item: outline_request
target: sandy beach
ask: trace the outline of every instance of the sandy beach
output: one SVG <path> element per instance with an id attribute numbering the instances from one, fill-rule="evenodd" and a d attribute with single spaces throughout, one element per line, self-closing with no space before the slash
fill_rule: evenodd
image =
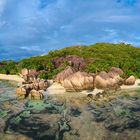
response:
<path id="1" fill-rule="evenodd" d="M 4 80 L 15 81 L 20 83 L 24 82 L 24 79 L 17 75 L 12 75 L 0 74 L 0 80 Z"/>
<path id="2" fill-rule="evenodd" d="M 56 83 L 51 84 L 51 85 L 47 90 L 47 94 L 50 95 L 56 95 L 57 93 L 57 95 L 61 94 L 65 94 L 69 92 L 66 92 L 64 87 L 60 84 L 55 82 Z M 122 90 L 129 89 L 135 89 L 140 88 L 140 79 L 137 79 L 134 85 L 131 86 L 123 85 L 121 87 Z M 84 90 L 81 92 L 77 92 L 85 95 L 91 94 L 95 95 L 100 92 L 101 94 L 103 91 L 103 90 L 95 88 L 93 91 Z"/>
<path id="3" fill-rule="evenodd" d="M 50 84 L 51 83 L 49 88 L 47 90 L 47 94 L 50 95 L 54 95 L 58 94 L 57 95 L 61 94 L 65 94 L 67 93 L 64 87 L 60 84 L 55 82 L 53 84 L 52 80 L 49 80 Z M 19 83 L 25 82 L 24 81 L 24 79 L 17 75 L 12 75 L 0 74 L 0 80 L 4 80 L 15 81 Z M 134 85 L 130 86 L 124 85 L 121 86 L 121 89 L 135 89 L 140 88 L 140 79 L 137 79 Z M 103 92 L 103 90 L 95 88 L 93 91 L 83 90 L 82 92 L 78 92 L 85 95 L 91 94 L 95 95 L 100 92 Z"/>
<path id="4" fill-rule="evenodd" d="M 53 94 L 52 95 L 58 94 L 56 95 L 61 94 L 65 94 L 66 92 L 64 87 L 62 86 L 61 85 L 61 84 L 54 82 L 56 83 L 52 83 L 50 86 L 50 87 L 47 88 L 47 94 L 49 95 Z"/>
<path id="5" fill-rule="evenodd" d="M 136 79 L 136 81 L 134 85 L 126 86 L 128 85 L 123 85 L 122 84 L 121 89 L 135 89 L 140 88 L 140 79 Z"/>

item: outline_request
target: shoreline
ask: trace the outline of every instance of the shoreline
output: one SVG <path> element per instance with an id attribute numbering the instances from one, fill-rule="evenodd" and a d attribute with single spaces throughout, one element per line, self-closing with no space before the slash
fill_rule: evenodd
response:
<path id="1" fill-rule="evenodd" d="M 133 85 L 128 85 L 130 86 L 126 85 L 122 85 L 121 88 L 122 89 L 135 89 L 140 88 L 140 79 L 136 79 L 135 84 Z"/>
<path id="2" fill-rule="evenodd" d="M 4 74 L 0 74 L 0 80 L 4 80 L 13 81 L 20 83 L 24 82 L 24 79 L 17 75 L 10 75 Z"/>
<path id="3" fill-rule="evenodd" d="M 80 92 L 66 92 L 65 88 L 60 84 L 55 82 L 49 87 L 48 87 L 47 91 L 47 95 L 58 95 L 71 94 L 76 93 L 74 94 L 79 94 L 86 95 L 91 94 L 95 95 L 100 92 L 101 93 L 105 90 L 95 88 L 95 89 L 91 91 L 87 90 L 84 90 Z M 134 85 L 123 85 L 119 88 L 122 90 L 131 90 L 132 88 L 132 90 L 136 89 L 140 89 L 140 79 L 136 79 L 136 81 Z"/>
<path id="4" fill-rule="evenodd" d="M 71 92 L 66 92 L 65 88 L 60 84 L 55 82 L 53 84 L 51 80 L 47 80 L 50 81 L 51 84 L 50 85 L 46 91 L 47 91 L 47 95 L 56 95 L 69 94 L 67 93 L 71 94 Z M 0 80 L 5 80 L 19 82 L 17 83 L 22 84 L 23 81 L 24 83 L 24 79 L 21 77 L 17 75 L 12 75 L 0 74 Z M 128 85 L 123 85 L 120 87 L 122 91 L 123 90 L 127 90 L 128 88 L 128 90 L 132 89 L 136 89 L 140 88 L 140 79 L 136 79 L 136 81 L 134 85 L 126 86 Z M 102 92 L 104 91 L 100 89 L 96 89 L 95 87 L 95 89 L 91 91 L 85 90 L 84 90 L 80 92 L 76 92 L 77 95 L 77 93 L 85 95 L 91 94 L 95 95 L 100 92 Z"/>

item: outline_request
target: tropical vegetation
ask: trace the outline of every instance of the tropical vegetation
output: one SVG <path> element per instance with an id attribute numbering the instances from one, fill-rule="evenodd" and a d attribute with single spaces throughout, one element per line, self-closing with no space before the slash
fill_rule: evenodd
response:
<path id="1" fill-rule="evenodd" d="M 129 44 L 122 43 L 118 44 L 106 43 L 97 43 L 92 45 L 86 46 L 73 46 L 65 48 L 59 50 L 51 51 L 47 54 L 43 56 L 32 57 L 30 58 L 24 59 L 18 62 L 10 61 L 4 61 L 0 62 L 0 73 L 9 74 L 18 74 L 21 70 L 22 68 L 35 69 L 39 71 L 42 70 L 46 71 L 43 73 L 41 73 L 40 77 L 45 78 L 51 78 L 61 71 L 68 65 L 70 65 L 66 62 L 65 61 L 60 67 L 56 68 L 54 64 L 53 60 L 61 57 L 65 57 L 69 55 L 79 56 L 80 57 L 85 59 L 89 59 L 88 63 L 86 64 L 85 71 L 89 72 L 96 73 L 103 70 L 107 71 L 113 66 L 121 68 L 124 72 L 124 77 L 132 75 L 136 76 L 138 79 L 140 76 L 140 49 L 136 48 Z"/>

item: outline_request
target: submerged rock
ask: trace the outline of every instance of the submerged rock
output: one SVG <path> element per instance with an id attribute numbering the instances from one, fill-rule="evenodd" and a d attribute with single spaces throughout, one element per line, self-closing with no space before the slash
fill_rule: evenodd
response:
<path id="1" fill-rule="evenodd" d="M 71 107 L 69 111 L 69 115 L 73 117 L 77 117 L 80 116 L 81 112 L 82 113 L 80 109 L 77 107 Z"/>
<path id="2" fill-rule="evenodd" d="M 26 111 L 27 112 L 22 112 L 8 119 L 6 128 L 5 129 L 5 133 L 7 133 L 11 131 L 14 135 L 14 133 L 18 133 L 23 134 L 35 140 L 55 140 L 55 138 L 57 134 L 59 131 L 59 127 L 57 123 L 57 120 L 59 119 L 54 119 L 54 117 L 51 117 L 51 118 L 47 116 L 48 117 L 46 121 L 40 118 L 41 117 L 36 117 L 33 113 L 31 117 L 30 114 L 30 113 Z"/>
<path id="3" fill-rule="evenodd" d="M 128 91 L 119 91 L 114 94 L 105 93 L 101 99 L 97 100 L 92 100 L 88 103 L 84 96 L 81 97 L 77 94 L 73 94 L 72 98 L 67 94 L 60 96 L 55 96 L 49 97 L 44 100 L 27 100 L 19 101 L 13 98 L 14 92 L 12 94 L 12 90 L 8 88 L 9 93 L 5 93 L 1 94 L 0 102 L 0 122 L 1 126 L 0 131 L 0 139 L 5 139 L 14 140 L 25 139 L 22 135 L 27 136 L 27 140 L 30 139 L 39 140 L 89 140 L 93 139 L 104 140 L 139 140 L 140 134 L 139 132 L 140 128 L 140 101 L 139 90 L 137 90 L 136 96 L 128 96 Z M 108 102 L 103 100 L 104 97 L 108 99 L 111 95 L 117 98 Z M 88 98 L 94 98 L 94 95 L 90 94 L 89 93 Z M 97 93 L 97 96 L 102 96 L 102 93 Z M 17 135 L 21 135 L 21 137 L 17 137 Z M 125 96 L 126 97 L 122 96 L 125 92 Z M 117 97 L 118 94 L 122 97 Z M 4 99 L 6 103 L 4 104 Z M 5 136 L 9 135 L 9 137 Z M 129 92 L 132 93 L 132 91 Z"/>
<path id="4" fill-rule="evenodd" d="M 134 102 L 132 99 L 123 100 L 125 99 L 118 99 L 105 104 L 104 105 L 103 107 L 97 106 L 93 104 L 93 105 L 91 104 L 89 109 L 93 115 L 94 122 L 95 121 L 99 123 L 102 122 L 104 125 L 109 131 L 120 132 L 131 129 L 140 129 L 140 117 L 137 109 L 140 104 L 140 102 L 138 98 L 137 101 Z"/>

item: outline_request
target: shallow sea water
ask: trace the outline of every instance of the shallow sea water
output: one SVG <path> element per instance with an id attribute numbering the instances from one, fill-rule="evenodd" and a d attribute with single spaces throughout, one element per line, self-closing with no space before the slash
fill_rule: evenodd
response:
<path id="1" fill-rule="evenodd" d="M 135 96 L 128 96 L 126 90 L 121 92 L 126 92 L 125 96 L 119 96 L 109 102 L 95 101 L 89 98 L 76 93 L 63 95 L 59 96 L 48 96 L 46 95 L 45 99 L 41 101 L 24 99 L 26 100 L 18 100 L 15 93 L 15 87 L 11 83 L 4 81 L 0 81 L 0 140 L 139 140 L 140 138 L 140 90 L 136 90 L 128 91 L 135 94 Z"/>

